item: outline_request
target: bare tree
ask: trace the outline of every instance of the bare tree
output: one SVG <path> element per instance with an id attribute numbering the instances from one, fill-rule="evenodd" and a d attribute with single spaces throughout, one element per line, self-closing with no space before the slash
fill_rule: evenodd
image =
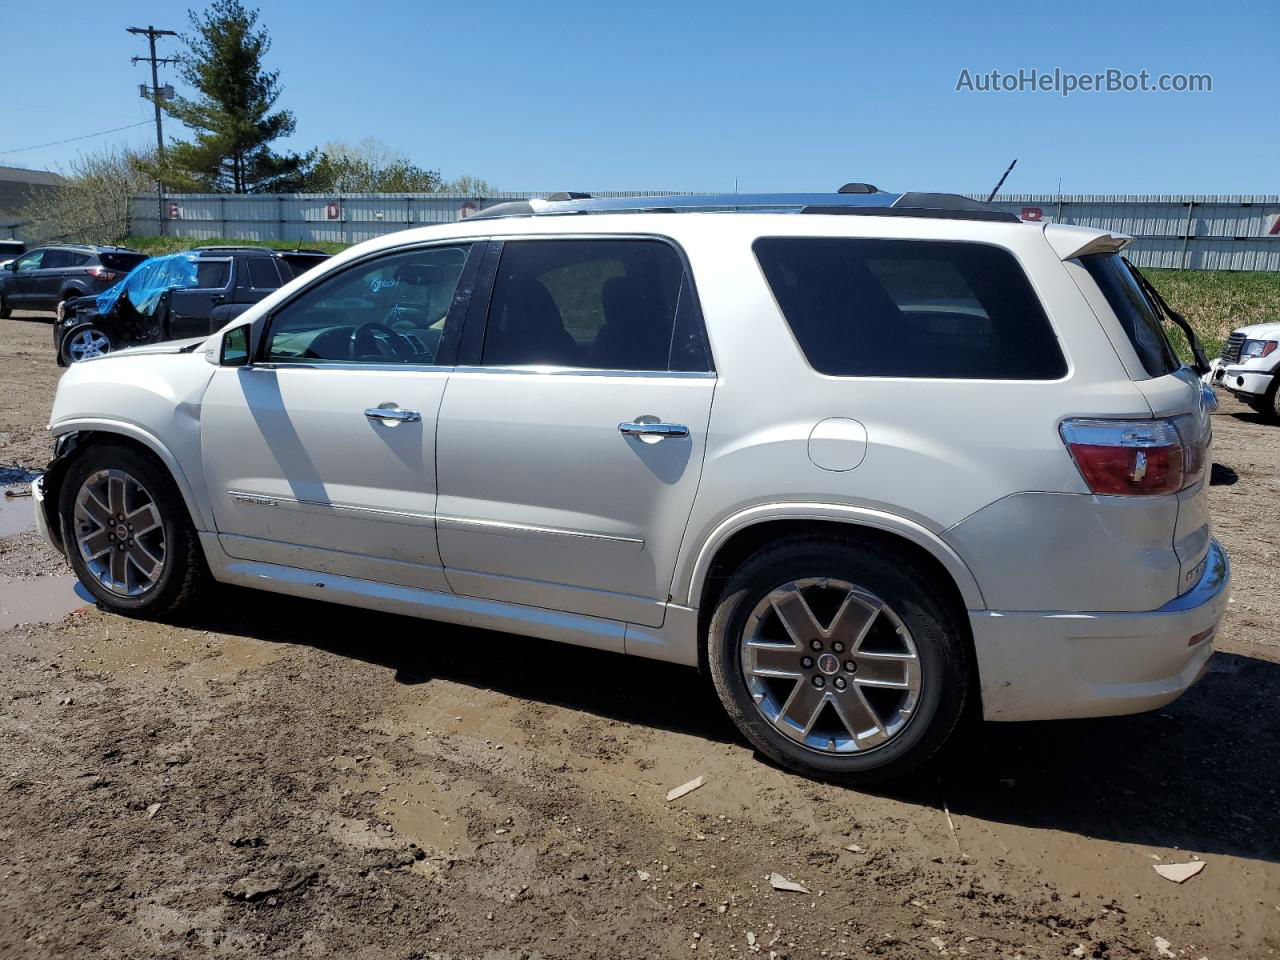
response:
<path id="1" fill-rule="evenodd" d="M 109 147 L 93 153 L 83 154 L 71 163 L 63 182 L 53 189 L 36 197 L 23 208 L 22 216 L 31 222 L 27 229 L 31 237 L 39 241 L 73 241 L 95 243 L 118 243 L 129 233 L 129 196 L 154 190 L 154 182 L 138 168 L 153 161 L 151 153 L 124 147 Z"/>

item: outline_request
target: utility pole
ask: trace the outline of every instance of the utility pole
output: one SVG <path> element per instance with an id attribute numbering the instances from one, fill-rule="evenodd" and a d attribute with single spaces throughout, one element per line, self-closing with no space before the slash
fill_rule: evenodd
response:
<path id="1" fill-rule="evenodd" d="M 162 170 L 164 158 L 164 145 L 162 129 L 162 113 L 160 101 L 165 92 L 158 84 L 158 66 L 162 64 L 174 64 L 180 61 L 176 58 L 157 58 L 156 39 L 163 36 L 178 36 L 175 31 L 157 29 L 150 25 L 146 28 L 138 27 L 127 28 L 127 32 L 137 35 L 143 35 L 148 38 L 150 55 L 146 57 L 132 57 L 131 62 L 135 65 L 140 62 L 149 62 L 151 66 L 152 83 L 149 90 L 154 104 L 158 155 L 157 159 L 158 165 Z M 161 236 L 165 235 L 163 184 L 157 179 L 158 229 Z M 168 96 L 172 96 L 171 88 L 167 88 Z"/>

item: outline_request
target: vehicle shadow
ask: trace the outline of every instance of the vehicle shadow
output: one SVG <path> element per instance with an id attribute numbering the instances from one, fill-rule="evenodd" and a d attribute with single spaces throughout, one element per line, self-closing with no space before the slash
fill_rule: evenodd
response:
<path id="1" fill-rule="evenodd" d="M 1275 828 L 1280 776 L 1280 663 L 1219 651 L 1204 679 L 1183 697 L 1159 711 L 1128 717 L 1015 724 L 969 722 L 941 759 L 919 775 L 869 792 L 935 808 L 945 799 L 952 813 L 989 821 L 1062 831 L 1101 839 L 1280 862 L 1280 833 Z M 397 682 L 419 685 L 440 679 L 627 722 L 679 732 L 717 742 L 742 741 L 721 708 L 709 683 L 694 670 L 669 664 L 478 629 L 460 627 L 224 587 L 228 594 L 195 618 L 191 626 L 278 643 L 298 644 L 394 670 Z"/>

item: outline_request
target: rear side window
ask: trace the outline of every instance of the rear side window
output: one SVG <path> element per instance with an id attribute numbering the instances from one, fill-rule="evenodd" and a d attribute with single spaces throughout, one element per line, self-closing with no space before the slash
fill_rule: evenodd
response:
<path id="1" fill-rule="evenodd" d="M 126 273 L 146 259 L 146 255 L 133 253 L 103 252 L 97 255 L 101 264 L 111 270 Z"/>
<path id="2" fill-rule="evenodd" d="M 488 366 L 544 365 L 622 371 L 708 371 L 710 367 L 697 306 L 681 257 L 669 244 L 654 240 L 630 239 L 508 241 L 504 247 L 491 300 L 481 362 Z"/>
<path id="3" fill-rule="evenodd" d="M 274 259 L 265 257 L 256 257 L 247 259 L 249 283 L 250 287 L 260 289 L 275 289 L 281 285 L 281 279 L 276 267 Z"/>
<path id="4" fill-rule="evenodd" d="M 1163 376 L 1178 369 L 1180 364 L 1167 338 L 1162 324 L 1130 270 L 1117 253 L 1082 256 L 1080 262 L 1090 274 L 1106 299 L 1148 374 L 1152 377 Z"/>
<path id="5" fill-rule="evenodd" d="M 810 365 L 822 374 L 837 376 L 986 379 L 1007 380 L 1054 380 L 1065 376 L 1067 366 L 1054 332 L 1020 265 L 1010 253 L 995 246 L 962 242 L 836 238 L 761 238 L 752 246 L 782 312 Z"/>

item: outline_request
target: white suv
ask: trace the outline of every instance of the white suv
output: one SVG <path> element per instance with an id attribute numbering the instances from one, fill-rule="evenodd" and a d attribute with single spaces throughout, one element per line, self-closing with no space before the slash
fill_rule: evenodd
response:
<path id="1" fill-rule="evenodd" d="M 36 491 L 38 520 L 105 608 L 161 616 L 190 601 L 207 580 L 517 633 L 702 667 L 744 735 L 774 761 L 811 774 L 863 781 L 904 773 L 937 752 L 967 710 L 999 722 L 1148 711 L 1177 697 L 1203 674 L 1228 596 L 1228 558 L 1210 535 L 1206 471 L 1212 394 L 1173 356 L 1161 322 L 1166 309 L 1118 255 L 1129 238 L 1085 228 L 1026 223 L 964 198 L 853 187 L 834 195 L 578 199 L 511 204 L 463 222 L 406 231 L 361 244 L 287 285 L 207 340 L 142 347 L 73 366 L 62 378 L 50 423 L 57 455 Z"/>

